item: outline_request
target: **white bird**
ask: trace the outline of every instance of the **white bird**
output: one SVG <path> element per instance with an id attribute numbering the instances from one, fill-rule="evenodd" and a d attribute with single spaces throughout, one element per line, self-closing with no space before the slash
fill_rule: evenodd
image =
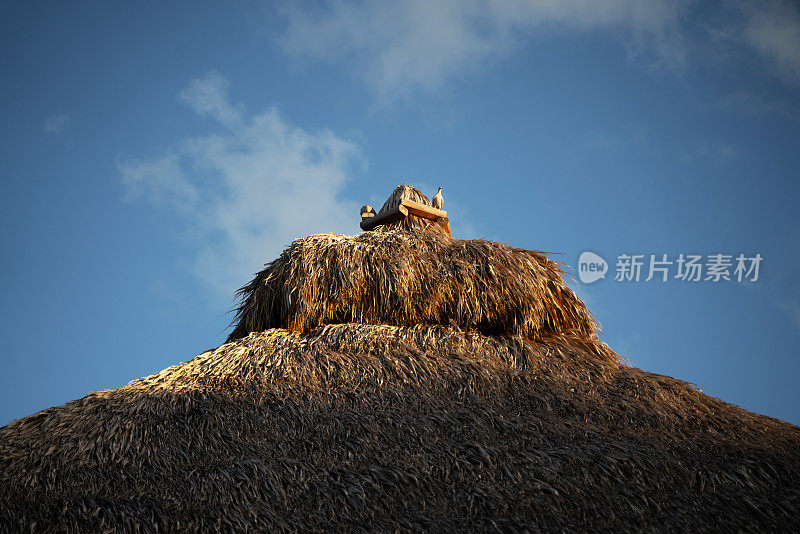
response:
<path id="1" fill-rule="evenodd" d="M 432 199 L 432 206 L 437 209 L 442 209 L 443 205 L 442 187 L 439 187 L 438 191 L 434 197 Z"/>

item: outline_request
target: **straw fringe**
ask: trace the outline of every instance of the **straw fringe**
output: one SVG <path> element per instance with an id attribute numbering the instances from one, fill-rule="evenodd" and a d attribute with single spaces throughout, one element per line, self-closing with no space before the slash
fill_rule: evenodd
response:
<path id="1" fill-rule="evenodd" d="M 598 325 L 583 303 L 562 279 L 565 275 L 559 263 L 549 259 L 539 252 L 510 247 L 484 240 L 459 240 L 424 232 L 395 231 L 369 232 L 353 237 L 328 234 L 311 236 L 296 241 L 236 294 L 240 300 L 229 342 L 253 332 L 281 326 L 295 332 L 307 332 L 321 325 L 352 322 L 402 326 L 448 324 L 490 335 L 504 334 L 519 335 L 533 339 L 557 334 L 580 336 L 590 340 L 597 340 Z"/>

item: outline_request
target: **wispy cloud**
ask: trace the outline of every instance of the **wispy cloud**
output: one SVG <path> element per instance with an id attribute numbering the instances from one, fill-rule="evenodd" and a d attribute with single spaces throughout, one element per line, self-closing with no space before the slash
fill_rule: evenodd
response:
<path id="1" fill-rule="evenodd" d="M 287 26 L 279 41 L 285 51 L 295 57 L 344 62 L 355 66 L 356 71 L 380 99 L 389 100 L 408 96 L 418 91 L 431 91 L 503 57 L 522 46 L 537 33 L 557 31 L 601 31 L 613 33 L 624 41 L 630 57 L 671 68 L 679 67 L 683 62 L 685 53 L 681 33 L 675 30 L 688 0 L 609 0 L 602 2 L 591 0 L 449 0 L 445 1 L 403 0 L 396 2 L 343 1 L 327 2 L 319 9 L 295 5 L 281 10 Z"/>
<path id="2" fill-rule="evenodd" d="M 192 231 L 195 254 L 193 262 L 194 272 L 216 297 L 228 297 L 267 261 L 273 260 L 292 239 L 319 232 L 353 232 L 357 230 L 357 204 L 341 199 L 341 193 L 351 171 L 364 164 L 357 145 L 327 130 L 309 131 L 292 125 L 273 107 L 248 116 L 242 106 L 232 103 L 228 95 L 228 81 L 217 72 L 193 81 L 179 95 L 180 100 L 197 113 L 214 121 L 217 131 L 208 135 L 185 139 L 155 157 L 122 161 L 118 165 L 129 200 L 141 199 L 180 215 Z"/>
<path id="3" fill-rule="evenodd" d="M 241 126 L 243 115 L 243 106 L 231 103 L 228 94 L 229 82 L 216 71 L 212 71 L 203 78 L 193 80 L 178 95 L 179 99 L 201 116 L 214 118 L 221 124 L 229 128 Z"/>
<path id="4" fill-rule="evenodd" d="M 169 153 L 158 158 L 139 160 L 131 160 L 118 163 L 126 189 L 125 200 L 132 200 L 143 197 L 153 205 L 163 208 L 174 209 L 184 213 L 190 212 L 199 200 L 199 194 L 197 189 L 184 173 L 180 154 L 170 151 Z"/>
<path id="5" fill-rule="evenodd" d="M 56 134 L 61 134 L 69 124 L 70 120 L 69 116 L 63 113 L 60 113 L 47 117 L 44 122 L 44 128 L 47 133 Z"/>
<path id="6" fill-rule="evenodd" d="M 800 83 L 800 10 L 795 3 L 791 3 L 783 0 L 775 0 L 766 2 L 744 4 L 743 9 L 747 19 L 744 34 L 745 41 L 762 55 L 779 75 L 792 83 Z"/>

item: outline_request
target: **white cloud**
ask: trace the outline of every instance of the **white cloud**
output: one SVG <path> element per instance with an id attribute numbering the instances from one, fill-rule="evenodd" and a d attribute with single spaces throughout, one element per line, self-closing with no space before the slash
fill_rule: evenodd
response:
<path id="1" fill-rule="evenodd" d="M 307 6 L 283 8 L 286 27 L 279 41 L 283 49 L 292 56 L 352 63 L 371 89 L 382 99 L 405 97 L 418 90 L 431 91 L 439 88 L 448 82 L 511 53 L 538 32 L 557 30 L 592 31 L 610 31 L 623 38 L 631 56 L 648 57 L 656 63 L 673 67 L 683 64 L 684 50 L 681 34 L 677 31 L 678 21 L 688 0 L 608 0 L 601 2 L 589 0 L 403 0 L 398 2 L 328 1 L 322 9 L 312 10 Z"/>
<path id="2" fill-rule="evenodd" d="M 792 82 L 800 82 L 800 11 L 797 6 L 782 0 L 777 0 L 764 3 L 752 4 L 745 4 L 744 11 L 747 19 L 744 35 L 745 41 L 762 55 L 782 77 Z"/>
<path id="3" fill-rule="evenodd" d="M 187 179 L 181 166 L 180 155 L 172 152 L 160 158 L 119 162 L 118 167 L 123 177 L 123 182 L 126 189 L 126 200 L 144 197 L 151 203 L 160 207 L 175 209 L 185 213 L 190 212 L 198 202 L 199 196 L 197 188 Z"/>
<path id="4" fill-rule="evenodd" d="M 247 117 L 242 107 L 231 103 L 227 94 L 228 82 L 215 71 L 191 83 L 180 94 L 180 99 L 200 115 L 208 116 L 221 126 L 216 133 L 183 140 L 160 157 L 125 161 L 118 164 L 129 199 L 141 198 L 179 214 L 192 229 L 196 253 L 193 264 L 195 273 L 212 291 L 213 296 L 229 297 L 268 261 L 274 259 L 291 240 L 310 234 L 324 232 L 352 233 L 358 230 L 358 207 L 355 203 L 341 200 L 340 195 L 353 167 L 364 164 L 357 145 L 326 130 L 311 132 L 292 125 L 273 107 Z"/>
<path id="5" fill-rule="evenodd" d="M 200 115 L 215 119 L 226 127 L 233 128 L 240 126 L 242 119 L 242 106 L 232 104 L 229 99 L 228 92 L 229 82 L 216 71 L 211 71 L 203 78 L 192 80 L 188 86 L 179 93 L 179 99 Z"/>
<path id="6" fill-rule="evenodd" d="M 44 128 L 47 133 L 60 134 L 69 125 L 70 121 L 69 116 L 63 113 L 60 113 L 47 117 L 44 122 Z"/>

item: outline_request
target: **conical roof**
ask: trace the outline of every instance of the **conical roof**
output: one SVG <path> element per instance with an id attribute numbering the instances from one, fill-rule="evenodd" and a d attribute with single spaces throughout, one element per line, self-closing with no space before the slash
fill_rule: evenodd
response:
<path id="1" fill-rule="evenodd" d="M 126 531 L 535 530 L 797 530 L 800 524 L 800 427 L 752 413 L 707 395 L 685 382 L 630 367 L 598 338 L 596 325 L 585 306 L 565 284 L 558 265 L 541 254 L 485 241 L 462 241 L 443 235 L 389 229 L 354 237 L 323 235 L 298 240 L 245 287 L 229 343 L 116 390 L 98 392 L 16 421 L 0 429 L 0 531 Z"/>

